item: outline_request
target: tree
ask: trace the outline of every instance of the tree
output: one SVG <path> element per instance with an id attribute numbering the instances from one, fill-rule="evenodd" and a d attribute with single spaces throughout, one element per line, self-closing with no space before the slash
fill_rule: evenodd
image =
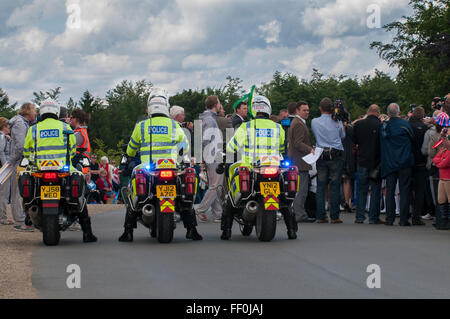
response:
<path id="1" fill-rule="evenodd" d="M 371 42 L 371 48 L 375 48 L 380 56 L 392 66 L 396 66 L 400 69 L 397 79 L 402 97 L 406 103 L 424 104 L 429 109 L 431 99 L 435 96 L 442 96 L 447 93 L 450 83 L 450 15 L 449 0 L 410 0 L 410 4 L 413 8 L 414 14 L 409 17 L 403 17 L 403 21 L 393 22 L 384 26 L 387 32 L 393 31 L 397 32 L 391 43 L 384 44 L 380 42 Z"/>
<path id="2" fill-rule="evenodd" d="M 71 96 L 68 101 L 66 106 L 68 111 L 68 114 L 72 114 L 70 113 L 75 109 L 77 105 Z"/>
<path id="3" fill-rule="evenodd" d="M 58 102 L 59 102 L 59 98 L 61 94 L 61 87 L 58 87 L 54 89 L 50 89 L 50 90 L 45 92 L 41 91 L 38 92 L 40 93 L 34 92 L 33 93 L 34 97 L 36 97 L 32 100 L 35 104 L 39 105 L 44 101 L 47 99 L 52 99 Z"/>
<path id="4" fill-rule="evenodd" d="M 90 90 L 86 90 L 78 103 L 82 110 L 88 114 L 92 114 L 95 110 L 96 111 L 102 107 L 102 102 L 99 97 L 95 98 L 89 91 Z"/>
<path id="5" fill-rule="evenodd" d="M 9 119 L 16 115 L 15 106 L 16 108 L 17 102 L 12 105 L 9 104 L 9 98 L 6 92 L 1 89 L 0 87 L 0 117 L 5 117 Z"/>

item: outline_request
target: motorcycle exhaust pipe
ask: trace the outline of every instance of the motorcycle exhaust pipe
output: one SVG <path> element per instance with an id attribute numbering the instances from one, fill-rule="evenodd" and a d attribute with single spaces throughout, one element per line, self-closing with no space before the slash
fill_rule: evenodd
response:
<path id="1" fill-rule="evenodd" d="M 256 201 L 249 201 L 246 205 L 244 210 L 243 213 L 243 219 L 249 222 L 253 222 L 255 220 L 259 205 L 258 204 Z"/>
<path id="2" fill-rule="evenodd" d="M 150 225 L 152 224 L 154 219 L 154 215 L 155 209 L 153 205 L 149 204 L 146 204 L 142 209 L 142 219 L 145 225 Z"/>
<path id="3" fill-rule="evenodd" d="M 27 212 L 30 217 L 32 222 L 35 227 L 39 229 L 42 223 L 42 220 L 40 215 L 39 214 L 39 207 L 36 205 L 34 205 L 30 207 Z"/>

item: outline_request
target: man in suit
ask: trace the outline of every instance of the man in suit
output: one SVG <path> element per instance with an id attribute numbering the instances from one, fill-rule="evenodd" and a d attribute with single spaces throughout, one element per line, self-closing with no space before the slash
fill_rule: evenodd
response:
<path id="1" fill-rule="evenodd" d="M 240 102 L 236 108 L 236 113 L 233 114 L 232 119 L 232 125 L 235 130 L 240 127 L 241 124 L 246 121 L 248 114 L 248 105 L 244 102 Z"/>
<path id="2" fill-rule="evenodd" d="M 293 209 L 297 222 L 314 222 L 315 220 L 308 217 L 305 207 L 305 203 L 309 187 L 309 171 L 313 168 L 305 162 L 301 158 L 311 153 L 314 154 L 310 133 L 306 123 L 309 116 L 309 105 L 305 102 L 301 101 L 296 104 L 296 113 L 295 117 L 292 121 L 288 133 L 288 141 L 289 149 L 288 154 L 294 165 L 298 167 L 299 171 L 300 184 L 299 185 L 299 190 L 293 203 Z"/>

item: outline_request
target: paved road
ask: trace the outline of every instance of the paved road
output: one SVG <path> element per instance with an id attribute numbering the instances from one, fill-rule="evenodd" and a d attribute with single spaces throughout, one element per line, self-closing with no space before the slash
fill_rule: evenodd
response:
<path id="1" fill-rule="evenodd" d="M 185 230 L 179 223 L 172 243 L 163 245 L 150 238 L 147 230 L 141 226 L 135 232 L 135 241 L 131 243 L 120 243 L 116 240 L 122 231 L 123 211 L 93 216 L 93 227 L 100 240 L 97 244 L 82 244 L 80 232 L 66 232 L 62 234 L 61 244 L 56 247 L 41 246 L 33 255 L 32 263 L 33 269 L 32 281 L 41 298 L 259 298 L 450 298 L 450 278 L 449 274 L 450 256 L 450 232 L 434 230 L 430 224 L 425 227 L 389 227 L 382 225 L 355 225 L 351 214 L 344 215 L 346 223 L 339 225 L 301 224 L 300 240 L 288 241 L 284 224 L 280 223 L 275 241 L 268 243 L 257 242 L 254 234 L 249 238 L 243 238 L 235 224 L 232 241 L 226 242 L 219 240 L 219 224 L 208 223 L 200 225 L 199 229 L 205 239 L 199 243 L 184 240 Z M 66 285 L 66 266 L 77 263 L 81 268 L 81 289 L 68 289 Z M 369 275 L 366 270 L 370 264 L 378 264 L 381 268 L 381 289 L 367 289 L 366 280 Z"/>

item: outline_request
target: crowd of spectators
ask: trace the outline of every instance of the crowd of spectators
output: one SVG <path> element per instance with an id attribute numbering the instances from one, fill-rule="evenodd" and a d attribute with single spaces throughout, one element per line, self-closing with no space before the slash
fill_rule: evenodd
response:
<path id="1" fill-rule="evenodd" d="M 423 106 L 413 107 L 408 114 L 401 115 L 399 105 L 395 103 L 388 105 L 384 115 L 379 105 L 370 105 L 366 114 L 355 120 L 337 121 L 332 116 L 334 104 L 330 98 L 324 98 L 319 105 L 321 116 L 309 121 L 309 105 L 306 101 L 293 102 L 270 119 L 282 124 L 286 132 L 286 156 L 299 168 L 300 188 L 292 207 L 298 222 L 342 223 L 341 212 L 355 213 L 354 222 L 361 225 L 367 218 L 370 224 L 393 225 L 396 217 L 400 217 L 399 226 L 424 225 L 424 220 L 436 218 L 435 227 L 447 229 L 450 210 L 450 172 L 450 142 L 446 137 L 448 133 L 450 105 L 450 94 L 445 102 L 439 106 L 434 99 L 432 106 L 435 113 L 426 116 Z M 89 170 L 86 176 L 86 195 L 89 203 L 119 203 L 123 201 L 120 196 L 120 188 L 128 185 L 131 174 L 127 165 L 117 167 L 114 159 L 110 160 L 105 155 L 97 163 L 97 157 L 92 151 Z M 12 119 L 0 118 L 0 164 L 4 165 L 8 160 L 16 167 L 23 151 L 23 141 L 27 130 L 36 120 L 36 109 L 33 104 L 27 103 L 21 107 L 17 116 Z M 222 205 L 218 192 L 224 185 L 223 175 L 216 174 L 216 163 L 197 163 L 193 157 L 191 165 L 196 169 L 198 180 L 197 196 L 195 200 L 197 216 L 203 221 L 207 220 L 206 212 L 211 210 L 214 221 L 220 222 Z M 247 120 L 248 106 L 245 102 L 240 103 L 233 114 L 227 115 L 217 96 L 210 96 L 206 101 L 206 111 L 200 115 L 203 130 L 216 129 L 222 133 L 222 145 L 226 145 L 227 129 L 236 129 Z M 21 206 L 15 179 L 1 186 L 0 215 L 0 224 L 14 224 L 18 230 L 28 230 L 24 223 L 25 215 Z M 170 111 L 171 118 L 178 122 L 193 141 L 194 124 L 185 120 L 184 108 L 174 105 Z M 322 156 L 311 166 L 301 159 L 310 153 L 314 154 L 317 147 L 323 148 Z M 6 218 L 6 207 L 10 202 L 13 207 L 14 222 Z M 60 119 L 68 123 L 75 120 L 68 116 L 66 108 L 61 109 Z M 220 135 L 210 134 L 203 141 L 202 149 Z M 379 217 L 385 212 L 385 220 Z"/>

